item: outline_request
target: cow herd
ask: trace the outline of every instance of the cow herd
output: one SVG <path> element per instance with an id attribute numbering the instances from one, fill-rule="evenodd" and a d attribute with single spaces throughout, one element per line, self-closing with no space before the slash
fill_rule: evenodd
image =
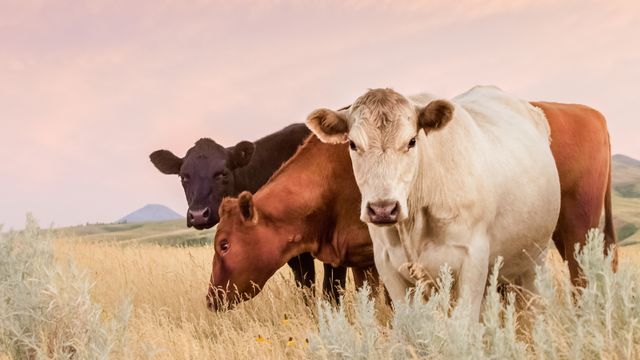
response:
<path id="1" fill-rule="evenodd" d="M 350 266 L 357 288 L 367 281 L 375 290 L 381 280 L 392 302 L 402 302 L 417 283 L 432 284 L 445 263 L 454 273 L 457 298 L 469 304 L 474 316 L 479 316 L 489 270 L 498 257 L 504 258 L 499 280 L 522 288 L 525 296 L 534 292 L 535 267 L 544 262 L 550 238 L 568 265 L 573 283 L 584 285 L 574 254 L 576 244 L 583 244 L 588 228 L 597 227 L 604 207 L 605 249 L 616 251 L 611 208 L 611 158 L 609 137 L 604 117 L 599 112 L 583 105 L 523 101 L 494 87 L 478 86 L 448 101 L 428 94 L 406 97 L 390 89 L 371 89 L 342 110 L 319 109 L 310 113 L 305 124 L 295 124 L 252 143 L 245 140 L 228 149 L 207 138 L 198 140 L 182 159 L 165 149 L 150 154 L 151 161 L 162 173 L 179 175 L 188 202 L 187 225 L 201 230 L 217 224 L 211 278 L 206 298 L 209 309 L 218 310 L 255 296 L 275 272 L 288 262 L 299 285 L 312 288 L 315 280 L 314 258 L 325 264 L 323 291 L 336 300 Z"/>

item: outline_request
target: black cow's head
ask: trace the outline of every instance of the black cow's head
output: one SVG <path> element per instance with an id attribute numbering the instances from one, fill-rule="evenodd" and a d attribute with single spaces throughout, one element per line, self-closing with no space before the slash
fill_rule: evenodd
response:
<path id="1" fill-rule="evenodd" d="M 233 170 L 247 165 L 251 159 L 255 148 L 253 143 L 244 140 L 233 147 L 225 148 L 208 138 L 204 138 L 197 141 L 193 147 L 189 149 L 183 158 L 178 157 L 168 150 L 158 150 L 149 155 L 151 161 L 163 174 L 176 174 L 180 177 L 188 203 L 187 226 L 201 230 L 212 227 L 219 222 L 218 209 L 222 200 L 226 196 L 234 195 L 234 175 Z"/>

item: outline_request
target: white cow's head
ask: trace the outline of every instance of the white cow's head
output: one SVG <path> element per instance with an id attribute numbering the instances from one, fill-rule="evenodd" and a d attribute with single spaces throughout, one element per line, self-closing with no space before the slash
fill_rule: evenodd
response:
<path id="1" fill-rule="evenodd" d="M 406 219 L 408 215 L 407 205 L 411 184 L 418 170 L 419 154 L 421 147 L 419 133 L 421 129 L 428 133 L 444 127 L 453 117 L 454 106 L 446 100 L 433 100 L 425 106 L 418 106 L 400 94 L 390 89 L 373 89 L 357 99 L 350 108 L 337 111 L 326 109 L 317 109 L 308 116 L 307 125 L 323 142 L 334 143 L 349 142 L 354 174 L 362 195 L 361 221 L 378 225 L 390 225 Z"/>

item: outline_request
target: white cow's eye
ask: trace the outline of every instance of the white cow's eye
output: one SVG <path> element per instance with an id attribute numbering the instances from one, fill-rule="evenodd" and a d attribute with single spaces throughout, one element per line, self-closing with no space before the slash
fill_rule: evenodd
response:
<path id="1" fill-rule="evenodd" d="M 408 149 L 410 149 L 414 147 L 415 147 L 416 143 L 416 139 L 415 137 L 411 139 L 408 144 Z"/>
<path id="2" fill-rule="evenodd" d="M 349 146 L 352 151 L 356 151 L 357 150 L 357 146 L 356 145 L 353 141 L 349 140 Z"/>

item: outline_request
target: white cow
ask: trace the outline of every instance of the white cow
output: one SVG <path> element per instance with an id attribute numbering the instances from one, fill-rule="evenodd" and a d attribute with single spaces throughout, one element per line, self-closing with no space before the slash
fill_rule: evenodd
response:
<path id="1" fill-rule="evenodd" d="M 559 214 L 560 204 L 560 188 L 557 170 L 550 149 L 550 130 L 543 112 L 524 101 L 506 94 L 496 87 L 476 87 L 450 101 L 436 100 L 430 94 L 407 98 L 389 89 L 372 89 L 356 100 L 350 108 L 339 111 L 318 108 L 308 116 L 307 125 L 323 141 L 333 143 L 349 141 L 354 174 L 362 195 L 361 219 L 368 224 L 373 243 L 376 265 L 393 301 L 403 301 L 407 290 L 419 280 L 436 278 L 441 266 L 447 263 L 456 275 L 459 300 L 469 301 L 474 315 L 479 316 L 489 268 L 498 256 L 504 257 L 501 279 L 533 291 L 534 266 L 542 262 Z"/>

